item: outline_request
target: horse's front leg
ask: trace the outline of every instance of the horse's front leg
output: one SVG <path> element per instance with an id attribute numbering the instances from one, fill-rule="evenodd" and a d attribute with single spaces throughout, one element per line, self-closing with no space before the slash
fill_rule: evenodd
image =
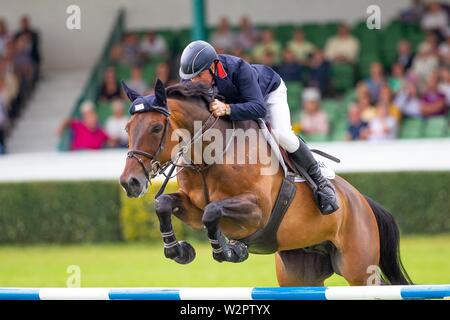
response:
<path id="1" fill-rule="evenodd" d="M 231 218 L 236 224 L 237 229 L 243 226 L 252 227 L 259 227 L 262 219 L 262 211 L 258 205 L 256 200 L 256 196 L 252 194 L 244 194 L 239 196 L 228 198 L 220 201 L 212 202 L 205 207 L 202 221 L 207 229 L 208 235 L 213 251 L 213 258 L 220 262 L 224 261 L 231 262 L 244 262 L 248 257 L 248 250 L 244 243 L 234 240 L 228 240 L 219 227 L 220 218 L 224 217 Z"/>
<path id="2" fill-rule="evenodd" d="M 160 222 L 160 230 L 164 245 L 164 253 L 167 258 L 172 259 L 178 263 L 183 264 L 187 264 L 193 261 L 195 257 L 195 250 L 187 241 L 177 241 L 173 228 L 171 216 L 174 211 L 185 211 L 186 209 L 183 204 L 185 196 L 180 193 L 173 193 L 171 194 L 164 194 L 158 197 L 155 201 L 155 210 Z"/>

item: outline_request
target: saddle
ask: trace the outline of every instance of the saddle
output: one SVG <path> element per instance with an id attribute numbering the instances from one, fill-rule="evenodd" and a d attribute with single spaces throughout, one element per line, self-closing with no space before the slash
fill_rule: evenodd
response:
<path id="1" fill-rule="evenodd" d="M 287 151 L 278 144 L 275 139 L 270 124 L 261 119 L 258 119 L 257 122 L 272 151 L 273 151 L 282 168 L 286 176 L 289 174 L 294 175 L 295 182 L 304 182 L 308 180 L 305 173 L 299 172 L 298 171 L 295 166 Z M 329 179 L 335 179 L 335 173 L 333 169 L 329 167 L 322 161 L 316 157 L 315 157 L 321 169 L 323 176 Z M 329 159 L 336 162 L 340 162 L 340 160 L 335 157 L 328 154 L 322 151 L 314 149 L 311 149 L 314 155 L 319 155 Z"/>

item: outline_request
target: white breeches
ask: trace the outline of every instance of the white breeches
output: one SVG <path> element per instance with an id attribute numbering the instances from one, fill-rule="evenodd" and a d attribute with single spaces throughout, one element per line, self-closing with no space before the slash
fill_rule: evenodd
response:
<path id="1" fill-rule="evenodd" d="M 287 97 L 287 87 L 282 79 L 279 87 L 268 95 L 265 99 L 267 111 L 266 119 L 270 124 L 274 133 L 275 138 L 280 145 L 287 151 L 291 153 L 295 152 L 300 146 L 299 139 L 292 130 L 290 112 Z"/>

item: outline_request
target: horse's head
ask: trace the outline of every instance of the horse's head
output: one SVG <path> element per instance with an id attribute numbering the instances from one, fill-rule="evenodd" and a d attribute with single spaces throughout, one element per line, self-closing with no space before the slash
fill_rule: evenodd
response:
<path id="1" fill-rule="evenodd" d="M 120 182 L 129 197 L 137 197 L 143 195 L 147 190 L 149 181 L 157 172 L 159 168 L 158 165 L 170 159 L 170 148 L 165 148 L 170 137 L 169 128 L 169 112 L 167 104 L 166 93 L 163 83 L 158 79 L 155 86 L 155 95 L 143 96 L 127 87 L 125 83 L 122 83 L 125 92 L 132 103 L 129 110 L 132 116 L 126 127 L 128 133 L 129 151 L 125 167 L 120 178 Z"/>

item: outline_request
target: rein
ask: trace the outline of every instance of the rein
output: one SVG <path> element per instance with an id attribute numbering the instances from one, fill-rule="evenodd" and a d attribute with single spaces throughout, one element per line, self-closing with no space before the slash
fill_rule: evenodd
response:
<path id="1" fill-rule="evenodd" d="M 158 148 L 154 154 L 135 149 L 129 150 L 127 154 L 127 158 L 134 158 L 140 165 L 148 182 L 151 184 L 151 179 L 160 174 L 164 174 L 165 178 L 159 190 L 155 195 L 155 199 L 159 197 L 164 191 L 169 180 L 179 174 L 185 168 L 191 169 L 201 174 L 203 186 L 203 190 L 206 203 L 210 203 L 208 189 L 206 183 L 205 171 L 213 165 L 214 163 L 203 166 L 199 164 L 178 164 L 179 159 L 188 151 L 190 147 L 198 141 L 206 132 L 214 127 L 218 121 L 219 117 L 215 118 L 213 123 L 207 127 L 208 122 L 215 116 L 211 113 L 210 115 L 201 128 L 194 134 L 189 143 L 186 144 L 180 148 L 176 155 L 175 160 L 171 159 L 162 164 L 156 159 L 164 149 L 168 128 L 170 125 L 169 116 L 166 116 L 166 123 L 164 127 L 164 131 Z M 222 153 L 222 157 L 229 148 L 234 137 L 235 128 L 235 124 L 233 120 L 233 132 L 225 148 Z M 151 169 L 148 170 L 143 160 L 138 156 L 141 156 L 150 160 Z M 177 167 L 183 168 L 174 175 L 172 174 Z M 168 173 L 166 175 L 165 170 L 171 166 L 171 167 Z"/>

